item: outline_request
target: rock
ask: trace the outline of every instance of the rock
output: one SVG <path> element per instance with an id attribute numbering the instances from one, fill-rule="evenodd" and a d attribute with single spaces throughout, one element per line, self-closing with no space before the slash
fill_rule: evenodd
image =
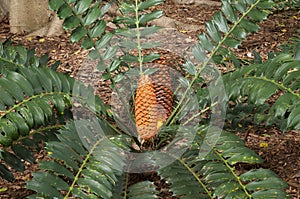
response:
<path id="1" fill-rule="evenodd" d="M 176 4 L 183 4 L 188 5 L 192 4 L 199 5 L 204 5 L 202 4 L 213 6 L 218 6 L 222 4 L 219 2 L 208 0 L 171 0 Z"/>
<path id="2" fill-rule="evenodd" d="M 195 0 L 174 0 L 172 1 L 176 4 L 188 4 L 186 5 L 191 4 L 195 3 Z"/>
<path id="3" fill-rule="evenodd" d="M 156 48 L 164 50 L 169 51 L 180 56 L 181 57 L 185 57 L 183 56 L 187 55 L 191 56 L 191 52 L 190 48 L 195 45 L 196 41 L 195 39 L 191 38 L 187 35 L 179 32 L 177 29 L 171 28 L 164 28 L 159 31 L 153 34 L 152 34 L 145 38 L 142 38 L 141 41 L 142 43 L 149 42 L 155 42 L 163 45 L 161 45 Z"/>
<path id="4" fill-rule="evenodd" d="M 152 25 L 154 25 L 167 28 L 176 28 L 177 26 L 177 22 L 178 24 L 177 20 L 164 16 L 163 16 L 160 18 L 156 19 L 149 23 Z"/>
<path id="5" fill-rule="evenodd" d="M 198 31 L 205 28 L 204 27 L 204 26 L 197 25 L 191 24 L 187 24 L 176 20 L 165 16 L 162 17 L 157 19 L 156 19 L 149 23 L 152 25 L 154 25 L 166 28 L 171 28 L 179 30 L 177 31 L 190 32 L 194 32 Z"/>
<path id="6" fill-rule="evenodd" d="M 186 32 L 193 31 L 197 31 L 202 29 L 204 28 L 199 25 L 187 24 L 176 20 L 165 16 L 162 17 L 157 19 L 156 19 L 149 23 L 152 25 L 154 25 L 166 28 L 172 28 L 176 29 L 180 31 L 188 31 Z"/>

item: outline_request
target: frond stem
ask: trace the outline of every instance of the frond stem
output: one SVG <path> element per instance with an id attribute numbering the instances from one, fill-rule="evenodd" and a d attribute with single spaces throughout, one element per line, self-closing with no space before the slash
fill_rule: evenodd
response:
<path id="1" fill-rule="evenodd" d="M 208 65 L 211 61 L 213 57 L 217 52 L 222 45 L 229 36 L 241 22 L 249 13 L 250 11 L 256 7 L 256 5 L 261 1 L 259 0 L 250 6 L 250 7 L 247 11 L 243 13 L 241 17 L 236 21 L 229 31 L 225 34 L 223 38 L 217 45 L 213 50 L 207 60 L 202 64 L 200 64 L 196 67 L 198 70 L 194 77 L 188 86 L 185 92 L 179 102 L 170 116 L 167 121 L 166 124 L 170 124 L 171 123 L 171 119 L 177 116 L 179 107 L 181 106 L 187 94 L 191 89 L 193 85 L 197 79 L 200 75 L 204 68 L 208 66 Z"/>
<path id="2" fill-rule="evenodd" d="M 249 76 L 250 77 L 245 77 L 245 79 L 252 79 L 261 80 L 271 83 L 275 85 L 279 88 L 285 91 L 286 91 L 300 99 L 300 93 L 297 93 L 295 92 L 291 89 L 285 86 L 284 85 L 274 81 L 274 80 L 269 79 L 265 77 Z"/>
<path id="3" fill-rule="evenodd" d="M 124 194 L 123 198 L 126 199 L 128 198 L 127 195 L 129 180 L 129 174 L 127 171 L 125 174 L 125 181 L 124 190 Z M 129 166 L 130 168 L 130 165 Z"/>
<path id="4" fill-rule="evenodd" d="M 227 168 L 229 168 L 229 169 L 231 173 L 235 178 L 244 192 L 248 197 L 250 199 L 252 198 L 251 194 L 247 191 L 246 186 L 244 186 L 244 185 L 237 174 L 235 173 L 233 168 L 231 167 L 226 159 L 213 147 L 207 142 L 207 145 L 210 146 L 210 147 L 216 155 L 220 158 Z"/>
<path id="5" fill-rule="evenodd" d="M 42 127 L 33 131 L 32 131 L 26 136 L 19 137 L 17 140 L 13 141 L 13 144 L 12 145 L 16 144 L 21 141 L 35 134 L 40 134 L 45 131 L 52 130 L 56 130 L 60 129 L 66 125 L 62 124 L 56 124 L 56 125 L 44 127 Z M 3 149 L 5 149 L 8 147 L 3 147 Z"/>
<path id="6" fill-rule="evenodd" d="M 184 127 L 186 125 L 194 119 L 201 115 L 202 114 L 209 110 L 213 107 L 217 105 L 217 102 L 214 103 L 210 106 L 209 106 L 204 109 L 203 109 L 194 115 L 190 118 L 184 123 L 183 124 Z"/>
<path id="7" fill-rule="evenodd" d="M 138 57 L 139 67 L 140 71 L 140 75 L 144 74 L 143 73 L 142 63 L 143 63 L 142 55 L 141 40 L 141 34 L 139 29 L 140 29 L 139 23 L 138 0 L 135 0 L 135 16 L 136 32 L 137 43 Z"/>
<path id="8" fill-rule="evenodd" d="M 179 162 L 191 173 L 198 182 L 203 188 L 206 192 L 208 196 L 212 199 L 213 199 L 213 197 L 211 191 L 208 190 L 206 186 L 201 180 L 195 172 L 181 159 L 178 159 Z"/>
<path id="9" fill-rule="evenodd" d="M 25 99 L 21 102 L 17 104 L 16 104 L 10 108 L 6 111 L 5 111 L 1 114 L 0 115 L 0 119 L 7 114 L 14 111 L 14 110 L 28 102 L 34 99 L 39 98 L 46 96 L 57 95 L 61 95 L 65 96 L 67 94 L 63 92 L 49 92 L 47 93 L 43 93 L 29 97 L 26 99 Z"/>
<path id="10" fill-rule="evenodd" d="M 16 63 L 12 60 L 7 59 L 3 57 L 0 57 L 0 61 L 7 62 L 7 63 L 12 64 L 18 67 L 23 67 L 23 65 Z"/>
<path id="11" fill-rule="evenodd" d="M 93 47 L 99 54 L 99 56 L 100 62 L 104 63 L 103 57 L 102 56 L 99 52 L 97 46 L 95 42 L 95 40 L 92 36 L 90 30 L 90 28 L 84 24 L 83 19 L 82 21 L 82 17 L 79 17 L 76 13 L 76 12 L 73 7 L 72 5 L 71 7 L 69 1 L 65 0 L 64 1 L 64 3 L 68 5 L 69 9 L 73 10 L 72 11 L 72 14 L 77 17 L 77 18 L 80 22 L 80 24 L 84 29 L 86 31 L 87 37 L 88 37 L 90 41 L 94 41 L 91 43 L 93 43 Z M 115 81 L 111 78 L 109 78 L 109 80 L 114 88 L 115 85 Z M 107 73 L 109 72 L 107 68 L 105 68 L 105 72 Z"/>
<path id="12" fill-rule="evenodd" d="M 81 173 L 86 166 L 86 165 L 90 159 L 91 157 L 91 156 L 95 150 L 101 142 L 102 141 L 106 138 L 102 138 L 104 139 L 99 139 L 93 146 L 85 158 L 77 172 L 71 185 L 67 193 L 64 197 L 64 199 L 66 199 L 70 198 L 71 193 L 77 182 Z"/>

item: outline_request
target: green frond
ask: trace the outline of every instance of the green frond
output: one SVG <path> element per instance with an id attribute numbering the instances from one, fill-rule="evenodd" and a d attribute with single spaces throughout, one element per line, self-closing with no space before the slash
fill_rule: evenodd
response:
<path id="1" fill-rule="evenodd" d="M 4 76 L 0 78 L 0 94 L 1 98 L 0 103 L 1 112 L 0 117 L 0 143 L 3 148 L 1 159 L 15 170 L 24 170 L 24 164 L 21 159 L 31 163 L 35 162 L 30 148 L 37 146 L 40 141 L 46 139 L 47 135 L 53 134 L 52 130 L 59 128 L 59 123 L 64 123 L 66 119 L 71 116 L 68 114 L 64 114 L 70 103 L 64 95 L 70 94 L 73 80 L 67 76 L 61 75 L 50 69 L 43 67 L 27 67 L 19 67 L 17 71 L 8 71 Z M 13 178 L 8 174 L 8 170 L 5 165 L 2 165 L 1 177 L 12 182 Z M 8 152 L 7 148 L 11 146 L 14 153 Z M 64 117 L 63 121 L 59 121 L 60 114 Z M 66 89 L 69 93 L 65 93 Z"/>
<path id="2" fill-rule="evenodd" d="M 20 165 L 25 165 L 20 159 L 33 163 L 33 156 L 30 151 L 35 145 L 37 148 L 41 140 L 46 141 L 55 138 L 54 134 L 66 121 L 72 117 L 70 110 L 72 102 L 71 99 L 75 99 L 82 104 L 86 105 L 91 112 L 100 115 L 106 115 L 106 109 L 102 101 L 98 96 L 94 96 L 94 91 L 90 86 L 88 90 L 82 83 L 76 81 L 72 78 L 63 74 L 43 66 L 29 66 L 25 67 L 20 65 L 16 70 L 7 70 L 0 79 L 0 144 L 3 146 L 2 159 L 15 170 L 21 170 Z M 3 163 L 2 168 L 1 177 L 10 181 L 12 180 L 11 175 L 7 174 L 8 169 Z M 7 152 L 8 147 L 12 147 L 14 153 Z"/>
<path id="3" fill-rule="evenodd" d="M 63 20 L 63 28 L 66 30 L 71 31 L 70 38 L 71 42 L 80 42 L 82 47 L 90 50 L 89 58 L 99 60 L 97 68 L 101 71 L 105 71 L 105 73 L 112 82 L 113 80 L 108 69 L 112 67 L 113 62 L 116 58 L 116 54 L 117 46 L 110 46 L 113 34 L 107 30 L 107 23 L 103 17 L 111 6 L 112 3 L 104 3 L 100 1 L 95 2 L 91 0 L 73 1 L 66 1 L 50 0 L 49 5 L 50 9 L 56 12 L 59 18 Z M 121 62 L 114 62 L 116 68 L 118 68 Z"/>
<path id="4" fill-rule="evenodd" d="M 107 12 L 110 6 L 109 3 L 105 5 L 100 5 L 100 1 L 95 3 L 91 0 L 75 1 L 65 1 L 49 0 L 49 7 L 54 11 L 56 11 L 59 17 L 64 20 L 63 28 L 67 30 L 71 30 L 70 41 L 75 42 L 81 41 L 82 47 L 88 49 L 95 47 L 94 39 L 98 39 L 105 34 L 106 22 L 102 19 L 103 15 Z"/>
<path id="5" fill-rule="evenodd" d="M 8 40 L 7 42 L 3 43 L 0 42 L 0 72 L 1 74 L 5 74 L 9 71 L 14 71 L 21 67 L 39 67 L 46 66 L 46 65 L 48 61 L 48 55 L 46 54 L 39 58 L 35 56 L 35 51 L 34 49 L 28 50 L 24 49 L 26 48 L 22 46 L 12 46 Z M 59 62 L 55 62 L 51 67 L 55 69 Z"/>
<path id="6" fill-rule="evenodd" d="M 240 111 L 244 109 L 245 118 L 252 114 L 255 110 L 256 113 L 255 118 L 256 123 L 259 124 L 263 122 L 267 125 L 279 124 L 278 125 L 282 130 L 291 129 L 300 129 L 299 125 L 300 120 L 297 116 L 300 110 L 299 102 L 300 96 L 298 92 L 300 88 L 299 77 L 299 60 L 295 60 L 290 54 L 281 54 L 261 64 L 253 64 L 237 70 L 231 73 L 224 75 L 223 79 L 225 83 L 226 90 L 230 99 L 236 102 L 238 104 L 232 109 L 234 115 L 236 111 Z M 248 101 L 249 113 L 245 112 L 247 109 L 246 107 L 238 108 L 241 99 L 245 99 Z M 273 95 L 279 95 L 275 98 L 274 103 L 265 103 Z"/>
<path id="7" fill-rule="evenodd" d="M 196 172 L 191 169 L 183 160 L 176 160 L 171 164 L 166 167 L 159 169 L 158 173 L 170 186 L 170 187 L 169 191 L 173 193 L 173 196 L 180 196 L 180 198 L 212 198 L 211 192 L 204 185 L 201 180 L 198 176 Z"/>
<path id="8" fill-rule="evenodd" d="M 117 199 L 123 199 L 128 198 L 133 199 L 144 198 L 146 199 L 159 198 L 158 195 L 159 193 L 158 188 L 154 183 L 154 182 L 148 180 L 137 182 L 133 184 L 131 183 L 129 179 L 131 174 L 127 172 L 123 172 L 121 176 L 117 176 L 118 180 L 113 189 L 113 194 L 112 198 Z"/>
<path id="9" fill-rule="evenodd" d="M 49 123 L 54 113 L 62 116 L 66 110 L 71 107 L 71 98 L 75 99 L 83 104 L 87 104 L 88 108 L 96 114 L 106 114 L 106 110 L 102 101 L 98 99 L 100 97 L 94 96 L 94 90 L 90 87 L 86 88 L 82 83 L 78 82 L 74 83 L 74 79 L 45 67 L 36 68 L 38 67 L 20 67 L 17 72 L 10 71 L 0 79 L 0 103 L 1 111 L 0 120 L 1 126 L 0 145 L 9 146 L 11 142 L 17 140 L 22 136 L 27 136 L 32 128 L 36 128 L 42 125 L 44 126 Z"/>
<path id="10" fill-rule="evenodd" d="M 128 198 L 131 199 L 149 199 L 160 198 L 156 195 L 159 193 L 156 189 L 157 188 L 156 186 L 153 182 L 149 181 L 143 181 L 132 185 L 128 188 L 129 193 L 128 194 Z"/>
<path id="11" fill-rule="evenodd" d="M 106 198 L 110 198 L 114 187 L 117 183 L 119 174 L 121 175 L 125 165 L 126 154 L 124 153 L 128 148 L 127 136 L 106 135 L 106 128 L 101 120 L 80 120 L 73 122 L 69 122 L 64 128 L 59 131 L 58 137 L 58 141 L 51 141 L 47 143 L 46 149 L 49 156 L 53 159 L 49 161 L 44 161 L 39 164 L 40 168 L 45 172 L 38 172 L 33 174 L 33 179 L 27 183 L 27 188 L 35 190 L 38 194 L 30 197 L 42 197 L 53 198 L 51 197 L 66 198 L 70 197 L 89 198 L 97 197 Z"/>
<path id="12" fill-rule="evenodd" d="M 53 107 L 58 114 L 64 114 L 65 109 L 68 108 L 69 102 L 65 95 L 70 95 L 73 82 L 73 79 L 66 76 L 60 75 L 56 72 L 48 68 L 26 67 L 18 68 L 18 72 L 9 71 L 6 76 L 5 76 L 0 79 L 1 111 L 0 120 L 1 126 L 0 145 L 9 146 L 12 142 L 17 140 L 21 137 L 27 136 L 32 128 L 36 128 L 49 122 L 54 112 Z M 68 89 L 68 93 L 64 92 Z"/>
<path id="13" fill-rule="evenodd" d="M 286 183 L 281 179 L 277 177 L 275 173 L 269 170 L 265 169 L 258 169 L 254 170 L 251 170 L 241 175 L 240 174 L 240 178 L 243 182 L 247 182 L 246 187 L 246 189 L 252 192 L 252 196 L 254 198 L 265 198 L 266 196 L 270 198 L 289 198 L 289 197 L 283 189 L 287 188 L 288 187 Z"/>
<path id="14" fill-rule="evenodd" d="M 198 91 L 202 91 L 204 89 L 199 89 L 197 83 L 203 74 L 203 78 L 208 78 L 205 76 L 214 76 L 210 79 L 219 79 L 218 71 L 214 64 L 221 64 L 234 59 L 237 65 L 241 65 L 233 53 L 232 48 L 237 48 L 244 38 L 245 39 L 248 33 L 257 32 L 258 30 L 258 22 L 266 18 L 266 17 L 273 5 L 273 1 L 269 0 L 243 1 L 235 1 L 223 0 L 222 3 L 221 11 L 215 14 L 212 19 L 206 23 L 206 32 L 199 35 L 199 42 L 192 48 L 192 53 L 198 64 L 194 63 L 190 60 L 187 60 L 185 64 L 183 65 L 188 73 L 193 77 L 191 81 L 189 81 L 186 91 L 182 96 L 181 100 L 177 104 L 170 118 L 173 118 L 177 111 L 183 104 L 183 102 L 192 88 Z M 206 98 L 208 92 L 201 93 L 197 91 L 198 99 Z M 226 103 L 227 98 L 225 92 L 222 98 L 222 103 Z M 205 103 L 209 103 L 209 100 L 205 101 Z"/>
<path id="15" fill-rule="evenodd" d="M 243 0 L 239 1 L 235 1 L 223 0 L 221 10 L 213 15 L 213 19 L 206 22 L 206 31 L 198 35 L 199 41 L 194 47 L 192 51 L 194 58 L 200 63 L 198 66 L 194 66 L 195 70 L 197 69 L 198 73 L 197 78 L 201 72 L 201 68 L 206 67 L 210 62 L 218 64 L 221 63 L 225 63 L 229 61 L 233 61 L 237 65 L 241 64 L 235 56 L 232 50 L 233 48 L 237 48 L 249 33 L 257 32 L 259 29 L 258 22 L 266 19 L 274 4 L 272 0 L 265 0 L 247 1 Z"/>
<path id="16" fill-rule="evenodd" d="M 124 14 L 121 16 L 117 16 L 113 21 L 117 26 L 122 27 L 115 32 L 117 37 L 122 41 L 120 46 L 119 44 L 120 49 L 123 51 L 124 55 L 120 57 L 120 60 L 128 63 L 135 62 L 139 63 L 140 74 L 144 73 L 142 66 L 144 62 L 150 62 L 161 57 L 157 54 L 143 55 L 142 52 L 143 50 L 152 48 L 160 45 L 156 43 L 142 43 L 142 38 L 149 34 L 156 32 L 159 28 L 155 26 L 146 26 L 148 22 L 161 17 L 164 13 L 160 10 L 151 11 L 143 12 L 143 11 L 153 6 L 163 3 L 163 0 L 149 0 L 140 2 L 136 1 L 131 3 L 122 2 L 119 7 L 119 10 Z M 134 49 L 138 51 L 138 55 L 134 55 L 129 51 Z"/>
<path id="17" fill-rule="evenodd" d="M 155 47 L 158 44 L 147 43 L 141 44 L 140 38 L 145 36 L 151 32 L 159 30 L 156 26 L 140 28 L 141 26 L 145 26 L 148 22 L 162 16 L 162 11 L 155 11 L 144 13 L 142 11 L 156 5 L 161 4 L 164 0 L 151 0 L 133 4 L 123 2 L 119 5 L 117 4 L 119 11 L 125 14 L 114 18 L 113 23 L 119 28 L 115 30 L 107 31 L 107 24 L 103 17 L 114 2 L 110 2 L 105 4 L 101 2 L 94 2 L 90 0 L 76 1 L 64 1 L 50 0 L 49 5 L 52 10 L 57 12 L 58 16 L 63 20 L 63 28 L 71 31 L 70 40 L 73 42 L 81 42 L 81 46 L 86 49 L 90 49 L 89 57 L 93 59 L 99 59 L 97 69 L 104 72 L 103 76 L 105 80 L 110 80 L 113 84 L 120 81 L 123 77 L 119 68 L 121 62 L 141 62 L 150 62 L 160 57 L 158 54 L 141 56 L 141 50 Z M 139 52 L 139 56 L 134 56 L 129 54 L 129 49 L 137 49 Z M 125 54 L 117 58 L 116 54 L 118 49 L 120 50 Z M 115 71 L 121 73 L 114 77 L 110 74 Z"/>
<path id="18" fill-rule="evenodd" d="M 210 143 L 207 143 L 207 147 L 204 151 L 200 150 L 202 142 L 198 143 L 197 139 L 192 148 L 186 151 L 186 153 L 171 164 L 166 167 L 159 169 L 159 175 L 163 177 L 170 186 L 170 191 L 176 196 L 183 198 L 257 198 L 269 197 L 268 193 L 277 198 L 284 195 L 283 199 L 288 197 L 284 190 L 288 186 L 285 182 L 277 177 L 276 174 L 269 170 L 265 169 L 251 170 L 245 173 L 238 175 L 235 170 L 235 166 L 239 163 L 256 164 L 262 163 L 262 159 L 256 154 L 245 146 L 243 142 L 236 135 L 226 132 L 222 132 L 217 141 L 216 146 L 210 146 Z M 269 183 L 274 180 L 275 184 Z M 207 154 L 203 157 L 203 152 Z"/>

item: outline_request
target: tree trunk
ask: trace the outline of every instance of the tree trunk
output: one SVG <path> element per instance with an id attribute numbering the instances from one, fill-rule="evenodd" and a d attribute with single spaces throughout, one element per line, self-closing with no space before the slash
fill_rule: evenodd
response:
<path id="1" fill-rule="evenodd" d="M 51 13 L 48 8 L 48 0 L 10 0 L 10 13 L 9 17 L 10 25 L 10 31 L 13 33 L 30 33 L 41 28 L 46 24 L 49 22 L 49 18 Z"/>
<path id="2" fill-rule="evenodd" d="M 9 10 L 9 4 L 10 0 L 0 0 L 0 17 L 6 16 L 8 14 Z"/>

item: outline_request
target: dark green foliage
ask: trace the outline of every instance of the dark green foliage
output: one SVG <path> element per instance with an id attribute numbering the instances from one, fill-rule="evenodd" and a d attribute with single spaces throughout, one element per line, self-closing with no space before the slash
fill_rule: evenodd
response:
<path id="1" fill-rule="evenodd" d="M 267 11 L 273 7 L 273 1 L 269 0 L 259 1 L 245 1 L 247 0 L 234 1 L 231 3 L 227 0 L 223 0 L 222 3 L 221 11 L 214 14 L 211 21 L 206 22 L 206 33 L 202 33 L 198 36 L 199 40 L 198 44 L 193 48 L 193 54 L 199 63 L 200 61 L 200 66 L 194 66 L 195 68 L 206 67 L 209 62 L 212 62 L 216 64 L 226 64 L 226 62 L 231 61 L 236 65 L 234 66 L 240 65 L 240 63 L 234 54 L 231 49 L 236 48 L 241 44 L 242 40 L 246 38 L 247 34 L 250 33 L 257 32 L 259 29 L 257 22 L 261 21 L 267 18 L 269 11 Z M 210 53 L 210 57 L 206 57 L 208 53 Z"/>
<path id="2" fill-rule="evenodd" d="M 156 194 L 160 193 L 156 190 L 156 187 L 154 183 L 149 181 L 144 181 L 140 182 L 130 186 L 128 189 L 128 198 L 133 199 L 149 199 L 158 198 L 158 196 Z"/>
<path id="3" fill-rule="evenodd" d="M 39 58 L 34 55 L 35 51 L 36 50 L 32 49 L 28 51 L 22 46 L 12 46 L 10 41 L 9 40 L 4 43 L 0 43 L 0 70 L 1 74 L 4 74 L 8 72 L 6 71 L 14 71 L 18 69 L 20 67 L 39 67 L 46 66 L 46 65 L 48 61 L 48 55 L 46 54 Z M 60 61 L 56 61 L 52 66 L 49 66 L 55 69 L 59 62 Z"/>
<path id="4" fill-rule="evenodd" d="M 288 0 L 290 1 L 282 0 L 276 0 L 274 1 L 276 4 L 276 6 L 275 6 L 277 10 L 290 9 L 298 9 L 300 6 L 300 1 L 298 0 Z"/>
<path id="5" fill-rule="evenodd" d="M 0 118 L 1 126 L 1 144 L 6 145 L 10 145 L 10 143 L 3 142 L 2 139 L 13 141 L 19 139 L 19 136 L 27 136 L 31 128 L 44 125 L 49 121 L 52 116 L 54 107 L 58 114 L 64 114 L 65 107 L 70 103 L 66 101 L 64 90 L 70 93 L 73 82 L 70 77 L 59 75 L 50 69 L 42 67 L 43 68 L 29 67 L 27 68 L 23 67 L 18 69 L 18 72 L 9 71 L 6 76 L 0 78 L 1 100 L 2 113 Z"/>
<path id="6" fill-rule="evenodd" d="M 223 76 L 229 98 L 235 102 L 236 106 L 232 107 L 231 113 L 235 115 L 242 110 L 245 114 L 245 118 L 255 113 L 254 122 L 258 125 L 263 122 L 267 125 L 277 124 L 282 130 L 293 129 L 299 130 L 300 128 L 299 124 L 300 122 L 299 114 L 300 108 L 299 104 L 300 96 L 298 92 L 300 87 L 299 74 L 299 60 L 295 60 L 290 54 L 281 54 L 261 64 L 253 64 L 249 66 L 246 66 L 233 72 Z M 277 95 L 276 101 L 270 104 L 265 102 L 273 95 Z M 239 102 L 247 100 L 247 104 L 241 105 L 242 104 Z M 228 119 L 232 120 L 233 115 L 229 115 Z M 248 113 L 245 111 L 249 110 Z"/>
<path id="7" fill-rule="evenodd" d="M 139 20 L 138 25 L 143 26 L 152 20 L 162 16 L 162 11 L 155 11 L 148 13 L 140 13 L 144 10 L 155 5 L 161 4 L 164 0 L 151 0 L 139 3 L 136 11 L 134 6 L 124 1 L 119 5 L 119 9 L 125 16 L 117 16 L 113 22 L 118 26 L 118 29 L 110 31 L 106 31 L 107 25 L 103 17 L 114 2 L 110 2 L 105 4 L 101 1 L 95 2 L 91 0 L 75 1 L 70 2 L 64 1 L 50 0 L 49 4 L 51 9 L 58 12 L 57 13 L 59 17 L 64 20 L 63 28 L 67 30 L 71 30 L 70 40 L 73 42 L 81 41 L 81 47 L 88 49 L 94 48 L 90 51 L 89 58 L 100 60 L 97 67 L 99 71 L 106 71 L 103 76 L 105 80 L 109 80 L 113 83 L 118 82 L 122 79 L 122 75 L 117 75 L 113 78 L 110 73 L 117 71 L 117 72 L 121 73 L 119 67 L 121 63 L 136 62 L 141 59 L 144 62 L 150 62 L 160 57 L 157 55 L 151 55 L 138 57 L 129 54 L 129 50 L 134 49 L 139 45 L 140 45 L 140 50 L 152 48 L 155 44 L 148 43 L 142 44 L 137 44 L 140 42 L 131 39 L 139 34 L 139 37 L 143 37 L 160 29 L 154 26 L 150 27 L 144 27 L 143 31 L 136 32 L 135 27 L 136 22 L 134 16 L 137 11 L 139 15 Z M 118 49 L 122 49 L 123 55 L 117 57 L 116 54 Z"/>
<path id="8" fill-rule="evenodd" d="M 1 58 L 5 63 L 1 65 L 3 70 L 3 75 L 0 80 L 0 108 L 1 112 L 0 117 L 0 143 L 3 147 L 2 158 L 15 170 L 24 170 L 24 163 L 20 161 L 22 159 L 32 163 L 34 162 L 33 156 L 29 149 L 35 146 L 38 147 L 41 140 L 45 141 L 55 139 L 52 135 L 57 131 L 66 120 L 72 118 L 72 114 L 70 114 L 71 103 L 70 98 L 73 97 L 81 101 L 87 101 L 90 96 L 95 92 L 92 90 L 85 91 L 86 87 L 81 83 L 74 84 L 74 79 L 39 64 L 35 65 L 29 65 L 24 61 L 21 63 L 25 65 L 18 65 L 17 61 L 10 63 L 10 66 L 6 65 L 7 58 Z M 23 57 L 28 58 L 31 51 L 27 52 L 24 48 L 4 45 L 1 45 L 6 53 L 1 56 L 15 53 L 14 57 Z M 107 114 L 102 102 L 95 105 L 88 103 L 89 107 L 97 114 Z M 1 165 L 2 171 L 0 175 L 4 178 L 11 181 L 11 174 L 7 174 L 8 170 L 5 165 Z M 15 154 L 5 151 L 10 145 Z M 32 57 L 37 63 L 41 63 L 37 57 Z M 15 48 L 24 50 L 15 52 Z M 99 99 L 96 95 L 95 100 Z M 75 88 L 76 92 L 73 91 Z"/>
<path id="9" fill-rule="evenodd" d="M 261 169 L 257 170 L 252 170 L 239 176 L 234 173 L 234 166 L 238 163 L 261 163 L 262 159 L 252 151 L 244 146 L 243 142 L 236 136 L 227 132 L 222 132 L 215 147 L 209 147 L 210 152 L 204 156 L 202 151 L 196 148 L 192 150 L 188 150 L 182 157 L 167 167 L 160 169 L 159 173 L 171 186 L 170 190 L 173 194 L 182 198 L 223 198 L 227 197 L 250 198 L 250 194 L 255 198 L 260 198 L 259 194 L 266 193 L 271 195 L 267 197 L 281 198 L 288 197 L 283 189 L 287 187 L 286 183 L 282 180 L 276 177 L 276 174 L 268 170 Z M 274 179 L 274 184 L 268 180 Z M 197 146 L 197 142 L 192 145 Z"/>
<path id="10" fill-rule="evenodd" d="M 111 4 L 107 4 L 100 8 L 100 1 L 96 2 L 96 3 L 91 0 L 86 0 L 69 2 L 65 1 L 55 0 L 50 0 L 49 5 L 52 10 L 57 11 L 59 17 L 64 20 L 63 27 L 64 29 L 72 31 L 70 38 L 72 42 L 76 42 L 81 41 L 82 47 L 88 49 L 96 46 L 94 44 L 93 39 L 98 38 L 99 40 L 104 33 L 106 26 L 106 22 L 102 18 L 107 11 Z"/>
<path id="11" fill-rule="evenodd" d="M 112 195 L 112 190 L 117 182 L 117 178 L 120 174 L 125 164 L 125 157 L 120 149 L 115 145 L 122 146 L 122 150 L 128 150 L 128 144 L 126 140 L 126 136 L 118 136 L 114 137 L 115 141 L 114 144 L 104 133 L 105 129 L 102 122 L 97 120 L 92 121 L 88 120 L 78 120 L 80 121 L 70 122 L 62 129 L 58 132 L 58 141 L 48 142 L 46 148 L 48 154 L 53 160 L 40 163 L 40 168 L 48 171 L 46 172 L 39 172 L 34 174 L 32 181 L 28 182 L 27 188 L 34 190 L 38 193 L 31 198 L 40 197 L 54 197 L 63 198 L 63 196 L 59 191 L 63 190 L 68 194 L 64 197 L 70 196 L 82 198 L 89 198 L 93 197 L 110 198 Z"/>
<path id="12" fill-rule="evenodd" d="M 31 139 L 32 132 L 45 134 L 51 133 L 51 129 L 56 129 L 56 125 L 47 130 L 46 126 L 51 123 L 60 124 L 56 122 L 62 114 L 67 119 L 70 114 L 64 114 L 70 103 L 66 97 L 66 93 L 70 94 L 74 80 L 67 76 L 58 73 L 42 65 L 37 57 L 31 56 L 31 51 L 27 52 L 23 47 L 6 46 L 1 44 L 3 50 L 1 68 L 3 75 L 0 80 L 0 94 L 1 92 L 0 107 L 1 112 L 0 119 L 0 144 L 4 147 L 12 146 L 15 155 L 6 151 L 2 151 L 2 157 L 14 170 L 24 170 L 24 163 L 20 161 L 23 159 L 31 163 L 35 162 L 28 146 L 32 147 L 37 146 L 41 139 Z M 7 176 L 7 172 L 1 172 L 1 176 L 8 180 L 12 181 L 11 174 Z M 2 164 L 3 171 L 7 170 Z M 30 60 L 35 60 L 33 65 Z M 15 56 L 8 57 L 9 54 Z M 38 132 L 40 127 L 42 131 Z"/>
<path id="13" fill-rule="evenodd" d="M 215 14 L 212 19 L 206 23 L 206 32 L 199 35 L 199 42 L 193 47 L 193 53 L 198 64 L 188 59 L 184 65 L 188 77 L 182 77 L 179 81 L 186 89 L 180 94 L 182 98 L 174 108 L 173 118 L 185 117 L 187 110 L 193 109 L 196 103 L 207 115 L 207 119 L 202 119 L 176 137 L 180 144 L 188 144 L 182 155 L 164 153 L 164 158 L 150 158 L 138 164 L 156 167 L 159 178 L 165 180 L 169 187 L 169 192 L 180 198 L 289 198 L 284 190 L 288 185 L 273 172 L 266 169 L 253 169 L 236 172 L 239 163 L 260 165 L 263 160 L 255 153 L 246 147 L 240 138 L 219 128 L 218 124 L 210 124 L 209 120 L 216 105 L 211 98 L 210 92 L 220 92 L 223 87 L 213 91 L 209 90 L 202 72 L 217 78 L 218 71 L 214 69 L 213 64 L 220 63 L 225 65 L 229 62 L 234 64 L 236 70 L 222 76 L 219 81 L 223 80 L 228 97 L 233 102 L 228 109 L 227 119 L 233 129 L 237 126 L 246 125 L 254 121 L 258 124 L 278 125 L 283 129 L 300 129 L 299 78 L 299 50 L 295 49 L 294 54 L 276 54 L 264 63 L 257 53 L 254 64 L 244 65 L 234 54 L 231 48 L 237 48 L 248 34 L 259 30 L 258 22 L 266 18 L 273 5 L 272 0 L 223 0 L 221 11 Z M 8 169 L 8 165 L 15 171 L 24 171 L 24 161 L 34 163 L 33 150 L 40 150 L 43 141 L 49 159 L 39 162 L 39 171 L 33 173 L 33 179 L 27 182 L 27 188 L 37 192 L 28 198 L 42 197 L 49 198 L 158 198 L 160 194 L 159 186 L 148 180 L 130 183 L 130 170 L 134 159 L 131 153 L 137 153 L 134 143 L 136 139 L 120 131 L 113 125 L 110 110 L 94 92 L 91 86 L 87 87 L 74 79 L 46 67 L 47 57 L 35 58 L 33 50 L 26 51 L 24 47 L 12 46 L 9 41 L 0 45 L 0 136 L 1 152 L 0 177 L 13 182 L 13 173 Z M 103 72 L 102 77 L 114 84 L 123 78 L 120 65 L 129 66 L 133 61 L 142 64 L 159 58 L 158 54 L 142 55 L 142 50 L 151 48 L 157 45 L 152 43 L 141 43 L 140 38 L 159 31 L 159 27 L 147 26 L 147 22 L 162 16 L 162 11 L 144 12 L 150 7 L 163 3 L 163 0 L 131 1 L 120 1 L 118 8 L 122 15 L 115 17 L 112 22 L 117 26 L 117 30 L 109 30 L 103 17 L 113 2 L 105 4 L 101 1 L 85 0 L 49 0 L 49 6 L 64 20 L 63 27 L 71 33 L 70 38 L 71 42 L 81 42 L 82 48 L 90 49 L 89 58 L 99 59 L 98 69 Z M 172 120 L 167 122 L 164 132 L 158 135 L 162 141 L 168 140 L 180 126 Z M 79 103 L 96 117 L 73 120 L 81 113 L 71 112 L 72 105 Z M 190 103 L 186 103 L 185 98 L 189 98 L 189 94 L 194 87 L 197 97 Z M 191 136 L 190 130 L 195 130 L 195 137 L 190 143 L 186 143 L 187 136 Z M 274 94 L 278 95 L 274 103 L 265 103 Z M 138 50 L 138 55 L 129 54 L 130 50 Z M 226 95 L 219 102 L 228 104 Z M 201 117 L 198 113 L 188 119 Z M 170 164 L 164 165 L 169 159 L 173 160 Z M 57 68 L 57 62 L 52 68 Z M 122 54 L 117 56 L 119 50 Z"/>

